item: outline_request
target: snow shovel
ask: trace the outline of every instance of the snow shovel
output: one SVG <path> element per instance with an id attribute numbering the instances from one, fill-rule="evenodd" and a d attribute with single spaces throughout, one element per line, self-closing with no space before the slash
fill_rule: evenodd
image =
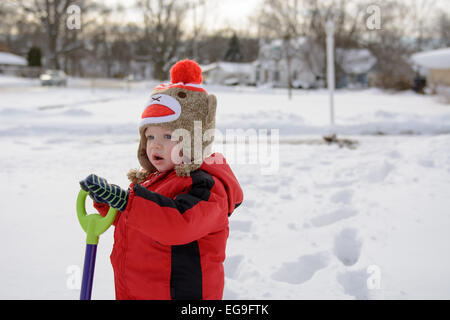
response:
<path id="1" fill-rule="evenodd" d="M 91 214 L 87 215 L 85 207 L 85 202 L 88 192 L 81 190 L 78 195 L 76 206 L 78 219 L 81 226 L 87 235 L 86 240 L 86 247 L 83 274 L 80 296 L 80 300 L 91 300 L 92 289 L 94 273 L 97 247 L 100 235 L 108 229 L 114 221 L 117 213 L 117 210 L 111 207 L 105 217 L 103 217 L 99 214 Z"/>

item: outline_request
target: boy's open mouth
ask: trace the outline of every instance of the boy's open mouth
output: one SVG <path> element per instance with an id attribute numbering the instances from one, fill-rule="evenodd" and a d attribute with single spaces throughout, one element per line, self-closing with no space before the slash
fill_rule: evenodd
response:
<path id="1" fill-rule="evenodd" d="M 155 155 L 152 156 L 152 159 L 155 160 L 163 160 L 164 158 L 160 156 L 155 154 Z"/>

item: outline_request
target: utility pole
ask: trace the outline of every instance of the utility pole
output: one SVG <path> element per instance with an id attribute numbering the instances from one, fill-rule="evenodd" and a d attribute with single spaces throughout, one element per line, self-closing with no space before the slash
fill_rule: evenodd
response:
<path id="1" fill-rule="evenodd" d="M 332 134 L 335 134 L 334 129 L 334 98 L 335 80 L 334 57 L 334 24 L 332 20 L 329 20 L 326 24 L 326 37 L 327 59 L 327 79 L 329 95 L 330 113 L 330 122 Z"/>

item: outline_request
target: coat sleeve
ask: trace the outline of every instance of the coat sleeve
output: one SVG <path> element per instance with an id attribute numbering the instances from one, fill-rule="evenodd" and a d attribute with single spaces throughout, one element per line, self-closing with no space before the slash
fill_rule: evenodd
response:
<path id="1" fill-rule="evenodd" d="M 185 244 L 199 239 L 210 233 L 217 232 L 228 225 L 228 200 L 226 191 L 221 181 L 205 172 L 199 170 L 191 174 L 192 182 L 191 188 L 187 193 L 181 194 L 172 199 L 151 191 L 137 184 L 130 190 L 129 203 L 123 215 L 127 215 L 127 226 L 143 233 L 162 244 L 171 245 Z"/>

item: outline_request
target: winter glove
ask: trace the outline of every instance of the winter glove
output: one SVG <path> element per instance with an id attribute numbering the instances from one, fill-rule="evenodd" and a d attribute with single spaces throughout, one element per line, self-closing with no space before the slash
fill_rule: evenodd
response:
<path id="1" fill-rule="evenodd" d="M 107 180 L 98 176 L 94 174 L 92 174 L 80 182 L 80 186 L 84 191 L 89 192 L 90 197 L 95 201 L 99 203 L 104 203 L 120 211 L 124 211 L 127 205 L 128 199 L 128 191 L 122 189 L 118 186 L 113 184 L 108 184 Z"/>

